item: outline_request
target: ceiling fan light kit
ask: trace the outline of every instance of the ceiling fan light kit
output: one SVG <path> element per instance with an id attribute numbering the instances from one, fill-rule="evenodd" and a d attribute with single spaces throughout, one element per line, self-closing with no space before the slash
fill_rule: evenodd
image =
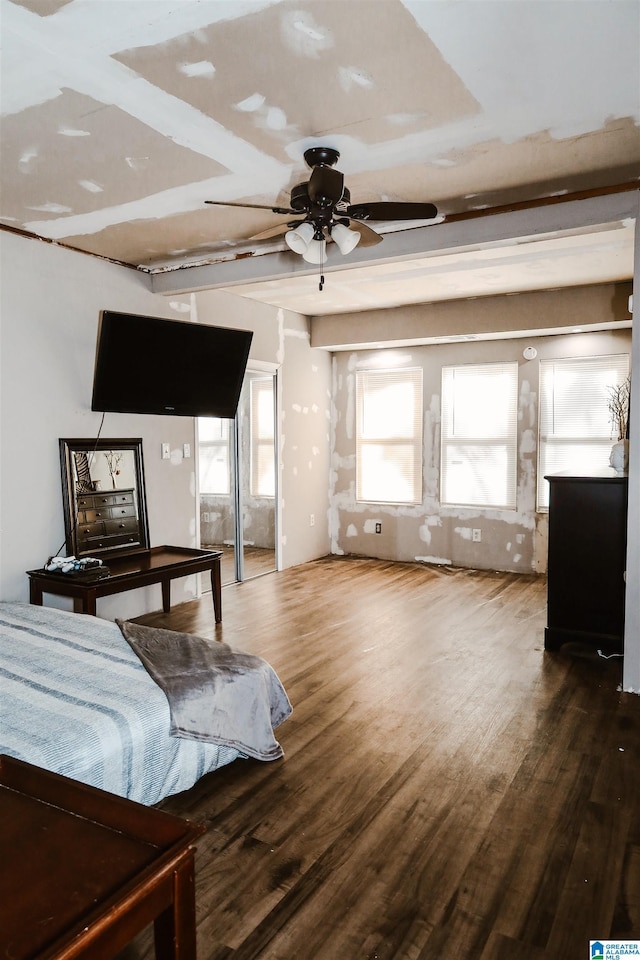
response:
<path id="1" fill-rule="evenodd" d="M 206 200 L 208 204 L 270 210 L 278 215 L 293 216 L 305 215 L 303 220 L 286 222 L 280 227 L 271 228 L 252 238 L 256 240 L 283 234 L 287 246 L 307 262 L 316 264 L 324 262 L 327 241 L 333 240 L 343 256 L 347 256 L 360 242 L 364 247 L 382 242 L 382 237 L 362 221 L 430 220 L 437 216 L 437 209 L 433 204 L 416 202 L 379 202 L 351 205 L 350 191 L 344 186 L 344 175 L 334 167 L 340 156 L 338 151 L 330 147 L 318 146 L 306 150 L 304 154 L 305 161 L 312 171 L 309 181 L 298 184 L 291 190 L 289 208 L 256 204 Z"/>
<path id="2" fill-rule="evenodd" d="M 358 244 L 360 240 L 360 234 L 355 231 L 350 229 L 341 223 L 335 223 L 331 229 L 331 237 L 336 243 L 342 255 L 348 255 Z"/>
<path id="3" fill-rule="evenodd" d="M 306 262 L 314 264 L 323 264 L 326 256 L 326 243 L 325 239 L 319 240 L 312 239 L 302 257 Z"/>
<path id="4" fill-rule="evenodd" d="M 296 253 L 304 256 L 309 245 L 313 240 L 315 230 L 312 222 L 304 221 L 294 229 L 289 230 L 285 235 L 285 241 L 291 250 Z"/>

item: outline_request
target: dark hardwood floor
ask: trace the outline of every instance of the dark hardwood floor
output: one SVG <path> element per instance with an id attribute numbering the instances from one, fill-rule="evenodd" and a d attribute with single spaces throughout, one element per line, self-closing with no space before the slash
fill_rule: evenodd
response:
<path id="1" fill-rule="evenodd" d="M 163 808 L 207 825 L 196 857 L 199 960 L 588 960 L 590 939 L 640 937 L 640 697 L 619 692 L 621 661 L 578 652 L 545 654 L 546 584 L 542 578 L 345 558 L 329 558 L 223 589 L 223 623 L 215 627 L 209 598 L 139 620 L 220 639 L 270 660 L 288 690 L 295 712 L 276 732 L 286 757 L 271 764 L 240 760 L 204 778 L 190 791 L 164 801 Z M 121 960 L 140 960 L 154 956 L 148 931 L 121 955 Z"/>

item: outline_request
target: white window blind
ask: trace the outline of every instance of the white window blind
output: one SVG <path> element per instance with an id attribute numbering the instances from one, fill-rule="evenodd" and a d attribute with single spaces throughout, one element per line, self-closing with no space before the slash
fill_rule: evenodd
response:
<path id="1" fill-rule="evenodd" d="M 607 356 L 540 361 L 540 389 L 537 498 L 538 509 L 547 509 L 549 504 L 549 485 L 544 476 L 567 470 L 586 472 L 608 467 L 612 442 L 617 439 L 608 408 L 609 388 L 622 384 L 629 373 L 629 355 L 623 354 Z"/>
<path id="2" fill-rule="evenodd" d="M 422 382 L 422 370 L 417 368 L 386 370 L 364 370 L 356 372 L 356 499 L 363 502 L 418 503 L 422 502 L 422 433 L 423 429 Z"/>
<path id="3" fill-rule="evenodd" d="M 228 496 L 230 492 L 229 431 L 230 420 L 217 418 L 198 418 L 199 487 L 201 494 Z"/>
<path id="4" fill-rule="evenodd" d="M 510 362 L 444 367 L 442 371 L 441 478 L 441 504 L 516 509 L 517 428 L 517 402 L 518 364 Z"/>
<path id="5" fill-rule="evenodd" d="M 250 379 L 250 421 L 251 447 L 250 492 L 252 496 L 270 498 L 275 497 L 275 422 L 273 377 Z"/>

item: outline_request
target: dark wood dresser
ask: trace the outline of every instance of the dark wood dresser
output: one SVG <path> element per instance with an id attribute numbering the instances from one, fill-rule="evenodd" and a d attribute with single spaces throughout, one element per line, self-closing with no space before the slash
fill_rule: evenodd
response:
<path id="1" fill-rule="evenodd" d="M 140 528 L 137 514 L 134 488 L 128 488 L 77 495 L 77 528 L 78 550 L 80 555 L 93 554 L 125 545 L 135 546 L 140 544 Z"/>
<path id="2" fill-rule="evenodd" d="M 545 648 L 551 650 L 558 649 L 562 644 L 578 642 L 599 647 L 605 652 L 623 652 L 628 484 L 626 476 L 618 475 L 612 470 L 604 470 L 586 477 L 567 472 L 546 477 L 550 484 L 548 559 L 548 600 Z"/>

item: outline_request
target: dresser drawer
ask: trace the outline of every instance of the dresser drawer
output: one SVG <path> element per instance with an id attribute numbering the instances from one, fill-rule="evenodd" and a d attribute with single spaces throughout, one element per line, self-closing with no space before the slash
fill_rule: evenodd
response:
<path id="1" fill-rule="evenodd" d="M 136 518 L 136 510 L 133 503 L 129 503 L 127 504 L 121 504 L 111 507 L 109 511 L 110 519 L 115 519 L 128 517 L 131 518 Z"/>
<path id="2" fill-rule="evenodd" d="M 98 510 L 112 505 L 114 501 L 113 495 L 102 493 L 79 496 L 77 499 L 77 505 L 79 510 Z"/>
<path id="3" fill-rule="evenodd" d="M 109 549 L 116 546 L 121 546 L 127 544 L 134 546 L 140 544 L 140 538 L 137 532 L 134 534 L 124 534 L 116 536 L 111 536 L 105 539 L 103 543 L 99 544 L 99 546 Z M 106 561 L 108 565 L 108 558 Z"/>
<path id="4" fill-rule="evenodd" d="M 86 545 L 87 541 L 99 537 L 103 537 L 105 533 L 105 525 L 102 521 L 95 523 L 87 523 L 79 524 L 77 528 L 77 533 L 78 541 Z"/>
<path id="5" fill-rule="evenodd" d="M 110 507 L 103 507 L 99 509 L 89 509 L 84 511 L 84 519 L 86 524 L 90 524 L 106 520 L 111 518 Z"/>
<path id="6" fill-rule="evenodd" d="M 131 489 L 130 491 L 122 492 L 121 493 L 115 492 L 112 496 L 112 504 L 127 504 L 134 505 L 134 499 L 133 492 Z"/>
<path id="7" fill-rule="evenodd" d="M 138 523 L 137 519 L 134 515 L 133 517 L 126 517 L 118 519 L 107 520 L 104 525 L 104 531 L 107 536 L 122 534 L 138 535 Z"/>

